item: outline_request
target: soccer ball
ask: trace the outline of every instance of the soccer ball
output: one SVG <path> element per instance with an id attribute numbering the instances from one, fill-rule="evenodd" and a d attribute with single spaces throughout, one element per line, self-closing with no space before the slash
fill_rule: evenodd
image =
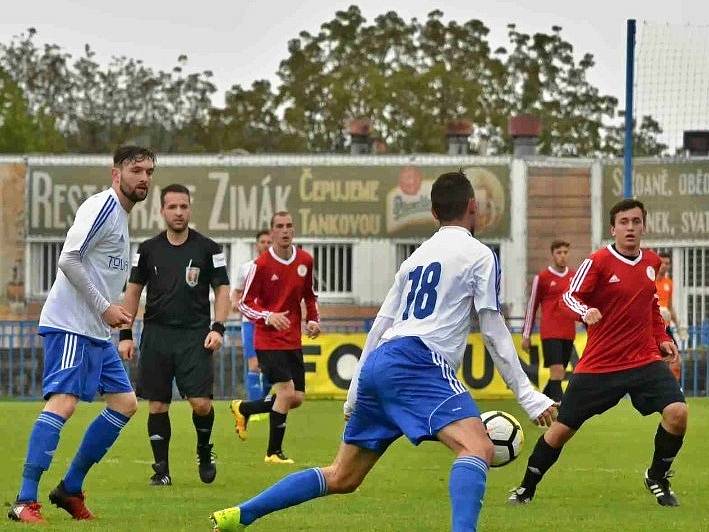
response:
<path id="1" fill-rule="evenodd" d="M 511 414 L 501 411 L 489 411 L 481 414 L 482 421 L 494 446 L 494 454 L 491 465 L 493 467 L 498 467 L 503 466 L 511 462 L 518 456 L 524 441 L 524 434 L 520 424 Z"/>

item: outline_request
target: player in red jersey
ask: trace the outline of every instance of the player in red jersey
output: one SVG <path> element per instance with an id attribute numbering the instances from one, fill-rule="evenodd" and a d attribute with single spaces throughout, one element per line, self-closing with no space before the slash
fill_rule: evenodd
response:
<path id="1" fill-rule="evenodd" d="M 551 245 L 552 264 L 537 274 L 533 279 L 530 297 L 524 322 L 522 348 L 525 352 L 529 352 L 531 344 L 530 339 L 537 309 L 541 306 L 540 331 L 544 361 L 544 366 L 549 368 L 550 378 L 542 393 L 560 403 L 563 394 L 561 383 L 565 376 L 567 366 L 571 356 L 576 332 L 575 325 L 575 318 L 571 318 L 559 306 L 559 301 L 567 289 L 575 271 L 569 269 L 567 263 L 570 243 L 563 240 L 554 240 Z"/>
<path id="2" fill-rule="evenodd" d="M 661 506 L 677 506 L 678 502 L 670 486 L 671 465 L 682 445 L 688 414 L 684 396 L 667 363 L 679 358 L 677 347 L 667 335 L 659 309 L 655 286 L 655 279 L 661 260 L 654 252 L 639 248 L 646 217 L 644 205 L 637 200 L 627 199 L 619 202 L 610 211 L 611 234 L 616 242 L 595 252 L 582 263 L 562 299 L 563 307 L 570 317 L 581 319 L 588 325 L 588 341 L 584 353 L 571 378 L 559 410 L 558 418 L 538 441 L 528 461 L 528 467 L 521 485 L 512 492 L 508 501 L 515 504 L 530 502 L 542 477 L 558 458 L 564 445 L 586 420 L 615 406 L 627 393 L 633 405 L 643 416 L 657 411 L 662 417 L 655 436 L 655 447 L 651 465 L 644 473 L 645 485 Z"/>
<path id="3" fill-rule="evenodd" d="M 301 340 L 301 301 L 305 300 L 306 312 L 306 334 L 311 338 L 317 337 L 320 332 L 317 299 L 313 289 L 313 258 L 305 251 L 293 245 L 294 229 L 292 218 L 288 212 L 281 211 L 272 216 L 271 225 L 273 245 L 256 260 L 248 275 L 239 307 L 242 313 L 255 324 L 255 347 L 259 364 L 264 375 L 273 385 L 273 395 L 253 401 L 232 401 L 231 408 L 235 418 L 237 433 L 240 439 L 246 440 L 246 427 L 250 415 L 269 412 L 270 424 L 269 442 L 265 459 L 265 463 L 294 463 L 283 452 L 282 448 L 288 411 L 302 405 L 305 388 L 305 374 Z"/>

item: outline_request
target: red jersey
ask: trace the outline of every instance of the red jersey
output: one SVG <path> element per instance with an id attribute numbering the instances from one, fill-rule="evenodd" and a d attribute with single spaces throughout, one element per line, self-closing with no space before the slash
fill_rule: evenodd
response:
<path id="1" fill-rule="evenodd" d="M 316 296 L 313 289 L 313 258 L 309 253 L 294 246 L 290 259 L 285 260 L 277 256 L 272 247 L 256 259 L 247 277 L 239 307 L 242 314 L 255 323 L 255 348 L 261 350 L 289 350 L 301 348 L 301 300 L 305 300 L 307 321 L 319 321 Z M 264 322 L 269 313 L 289 311 L 287 317 L 290 321 L 290 328 L 281 332 Z"/>
<path id="2" fill-rule="evenodd" d="M 560 309 L 559 302 L 564 293 L 568 290 L 570 281 L 575 272 L 567 267 L 563 273 L 557 271 L 550 266 L 534 277 L 531 290 L 530 298 L 528 302 L 523 331 L 523 338 L 529 338 L 534 324 L 537 309 L 541 305 L 540 328 L 540 335 L 542 339 L 557 339 L 574 340 L 576 331 L 575 324 L 575 318 L 569 318 L 568 314 Z"/>
<path id="3" fill-rule="evenodd" d="M 570 316 L 580 320 L 590 308 L 597 308 L 603 316 L 598 323 L 588 326 L 588 340 L 583 355 L 575 369 L 575 373 L 602 373 L 618 371 L 642 366 L 661 359 L 659 343 L 670 340 L 665 331 L 665 325 L 660 314 L 655 285 L 655 278 L 661 262 L 660 257 L 650 250 L 642 250 L 637 258 L 631 260 L 621 255 L 610 245 L 595 252 L 581 264 L 560 304 L 561 308 Z"/>

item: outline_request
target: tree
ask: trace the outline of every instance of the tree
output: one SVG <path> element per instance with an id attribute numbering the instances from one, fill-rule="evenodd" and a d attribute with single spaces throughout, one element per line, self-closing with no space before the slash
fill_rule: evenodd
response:
<path id="1" fill-rule="evenodd" d="M 0 67 L 0 153 L 9 153 L 20 154 L 35 151 L 62 151 L 63 141 L 54 127 L 54 122 L 45 116 L 33 117 L 29 110 L 27 99 L 21 89 L 4 70 Z"/>
<path id="2" fill-rule="evenodd" d="M 41 49 L 35 45 L 36 29 L 30 28 L 27 33 L 14 38 L 8 45 L 0 45 L 0 63 L 27 97 L 29 113 L 43 122 L 49 116 L 66 139 L 67 149 L 77 152 L 92 153 L 111 151 L 116 145 L 130 141 L 138 141 L 151 145 L 161 151 L 202 151 L 203 147 L 195 144 L 193 137 L 209 120 L 211 106 L 211 97 L 216 90 L 211 80 L 212 72 L 184 73 L 187 56 L 181 55 L 171 72 L 156 71 L 139 60 L 123 57 L 114 58 L 104 69 L 95 61 L 95 53 L 87 44 L 83 56 L 72 63 L 72 56 L 55 44 L 45 44 Z"/>

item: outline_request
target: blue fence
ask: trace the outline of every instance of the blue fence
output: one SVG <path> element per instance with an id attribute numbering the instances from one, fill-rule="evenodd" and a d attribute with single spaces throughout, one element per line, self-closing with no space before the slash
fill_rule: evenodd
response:
<path id="1" fill-rule="evenodd" d="M 41 339 L 37 334 L 37 321 L 0 321 L 0 397 L 18 399 L 39 399 L 41 395 L 43 364 L 43 349 Z M 227 322 L 223 348 L 215 354 L 214 398 L 224 399 L 244 396 L 243 381 L 245 365 L 242 353 L 240 332 L 241 322 Z M 688 396 L 709 396 L 709 321 L 691 329 L 689 339 L 682 342 L 682 386 Z M 346 320 L 341 322 L 325 323 L 323 329 L 327 332 L 366 332 L 371 326 L 371 321 Z M 137 374 L 138 351 L 134 360 L 125 364 L 134 385 Z M 137 346 L 142 330 L 142 321 L 136 321 L 134 328 Z"/>

